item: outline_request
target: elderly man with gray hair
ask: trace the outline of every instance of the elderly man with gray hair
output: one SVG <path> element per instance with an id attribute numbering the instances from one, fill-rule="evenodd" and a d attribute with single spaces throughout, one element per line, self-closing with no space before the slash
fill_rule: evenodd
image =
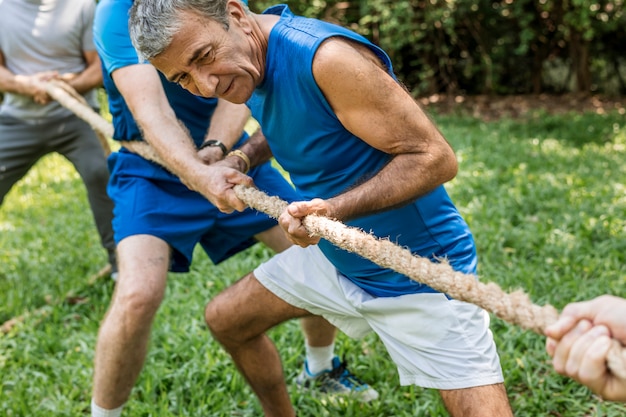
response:
<path id="1" fill-rule="evenodd" d="M 236 184 L 251 184 L 245 175 L 231 172 L 235 165 L 241 172 L 274 156 L 290 177 L 304 201 L 291 203 L 281 215 L 278 222 L 296 245 L 256 268 L 209 303 L 204 316 L 214 336 L 221 342 L 256 393 L 267 416 L 292 416 L 296 414 L 288 398 L 277 352 L 264 332 L 280 322 L 309 314 L 321 315 L 351 337 L 360 337 L 372 330 L 377 333 L 398 369 L 401 384 L 438 389 L 451 416 L 512 416 L 487 312 L 451 298 L 392 270 L 382 268 L 325 240 L 309 236 L 301 220 L 310 213 L 326 216 L 392 241 L 433 262 L 448 262 L 454 269 L 469 274 L 476 273 L 477 257 L 471 232 L 442 185 L 456 176 L 457 163 L 453 150 L 431 120 L 396 79 L 387 53 L 356 33 L 322 21 L 295 16 L 286 5 L 273 6 L 261 14 L 252 13 L 239 0 L 139 0 L 130 12 L 131 37 L 138 51 L 168 78 L 196 95 L 219 98 L 248 105 L 266 137 L 259 135 L 239 148 L 244 155 L 231 155 L 215 168 L 213 180 L 204 190 L 222 210 L 242 210 L 245 206 L 231 188 Z M 270 370 L 259 378 L 258 365 Z"/>

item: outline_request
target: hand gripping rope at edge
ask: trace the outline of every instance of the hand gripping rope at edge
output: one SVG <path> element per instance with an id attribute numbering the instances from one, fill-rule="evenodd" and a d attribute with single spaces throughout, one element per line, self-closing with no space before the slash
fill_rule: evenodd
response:
<path id="1" fill-rule="evenodd" d="M 434 289 L 447 294 L 455 299 L 475 304 L 505 321 L 543 335 L 546 327 L 557 320 L 559 313 L 552 305 L 539 306 L 532 303 L 527 295 L 521 290 L 506 294 L 496 283 L 482 283 L 474 276 L 455 271 L 447 262 L 437 263 L 418 256 L 388 240 L 377 238 L 358 229 L 347 226 L 338 221 L 315 215 L 305 217 L 303 223 L 310 235 L 323 238 L 341 248 L 357 254 L 383 267 L 392 269 Z M 55 81 L 47 83 L 46 88 L 49 95 L 89 124 L 97 132 L 107 156 L 111 151 L 105 138 L 113 136 L 113 126 L 87 105 L 81 96 L 64 83 Z M 237 196 L 249 206 L 274 218 L 278 218 L 288 204 L 277 197 L 272 197 L 254 188 L 237 185 L 233 188 Z M 608 367 L 613 373 L 621 378 L 626 378 L 626 348 L 618 341 L 614 339 L 608 355 Z M 160 157 L 147 142 L 119 142 L 123 146 L 147 159 L 159 164 L 165 166 Z"/>

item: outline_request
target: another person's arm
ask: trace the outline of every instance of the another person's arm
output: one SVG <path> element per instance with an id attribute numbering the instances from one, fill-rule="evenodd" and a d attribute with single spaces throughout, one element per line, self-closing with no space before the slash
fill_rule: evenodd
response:
<path id="1" fill-rule="evenodd" d="M 60 74 L 59 78 L 67 83 L 75 90 L 79 93 L 82 94 L 102 85 L 102 73 L 100 59 L 96 51 L 84 51 L 83 54 L 87 67 L 79 73 L 70 73 Z"/>
<path id="2" fill-rule="evenodd" d="M 0 91 L 32 97 L 34 101 L 40 104 L 46 104 L 51 101 L 51 97 L 46 92 L 44 83 L 48 80 L 53 78 L 58 75 L 56 71 L 50 71 L 29 75 L 14 74 L 5 66 L 5 57 L 0 49 Z"/>
<path id="3" fill-rule="evenodd" d="M 181 124 L 169 104 L 156 69 L 148 64 L 136 64 L 117 69 L 111 75 L 117 87 L 123 96 L 140 128 L 146 141 L 151 144 L 167 166 L 167 168 L 180 178 L 188 187 L 201 193 L 222 211 L 245 210 L 245 204 L 237 199 L 232 188 L 236 184 L 253 185 L 252 180 L 240 172 L 221 163 L 207 165 L 201 158 L 187 130 Z M 214 175 L 218 170 L 222 175 Z M 221 181 L 214 181 L 217 177 Z M 215 199 L 218 195 L 220 200 Z"/>
<path id="4" fill-rule="evenodd" d="M 605 295 L 589 301 L 569 304 L 565 308 L 557 321 L 546 329 L 545 333 L 548 338 L 546 344 L 547 351 L 553 358 L 553 366 L 557 372 L 566 375 L 587 386 L 594 392 L 607 400 L 626 401 L 626 380 L 618 377 L 607 368 L 607 355 L 615 339 L 626 346 L 626 299 L 613 296 Z"/>
<path id="5" fill-rule="evenodd" d="M 211 119 L 211 124 L 205 137 L 204 142 L 211 140 L 218 140 L 223 144 L 226 149 L 226 153 L 219 147 L 205 147 L 199 151 L 199 155 L 205 162 L 210 163 L 216 162 L 228 154 L 229 151 L 233 149 L 240 138 L 244 129 L 246 123 L 250 117 L 250 111 L 245 105 L 232 103 L 225 100 L 219 99 L 217 106 Z"/>

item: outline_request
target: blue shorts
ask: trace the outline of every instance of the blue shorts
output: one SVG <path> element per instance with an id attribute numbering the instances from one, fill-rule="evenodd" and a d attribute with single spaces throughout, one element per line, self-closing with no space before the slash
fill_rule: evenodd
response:
<path id="1" fill-rule="evenodd" d="M 173 249 L 170 272 L 187 272 L 191 263 L 195 245 L 199 243 L 214 263 L 218 263 L 256 243 L 254 235 L 275 226 L 277 222 L 268 216 L 253 209 L 227 214 L 221 212 L 199 193 L 189 190 L 177 177 L 158 165 L 122 148 L 119 152 L 112 153 L 108 160 L 111 174 L 107 192 L 115 203 L 113 225 L 116 244 L 125 238 L 134 235 L 145 234 L 157 237 L 168 243 Z M 290 202 L 301 199 L 294 189 L 269 162 L 251 170 L 249 174 L 253 179 L 257 187 L 268 194 Z"/>

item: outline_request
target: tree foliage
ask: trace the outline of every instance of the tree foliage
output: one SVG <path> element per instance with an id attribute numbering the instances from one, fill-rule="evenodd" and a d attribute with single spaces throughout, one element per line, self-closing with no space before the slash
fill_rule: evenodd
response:
<path id="1" fill-rule="evenodd" d="M 393 59 L 396 72 L 409 88 L 420 94 L 444 93 L 497 94 L 558 92 L 597 92 L 626 94 L 626 58 L 623 53 L 626 42 L 626 19 L 623 0 L 379 0 L 361 1 L 317 0 L 311 1 L 293 0 L 287 2 L 295 13 L 330 21 L 353 29 L 387 50 Z M 253 11 L 260 11 L 274 2 L 250 0 Z"/>

